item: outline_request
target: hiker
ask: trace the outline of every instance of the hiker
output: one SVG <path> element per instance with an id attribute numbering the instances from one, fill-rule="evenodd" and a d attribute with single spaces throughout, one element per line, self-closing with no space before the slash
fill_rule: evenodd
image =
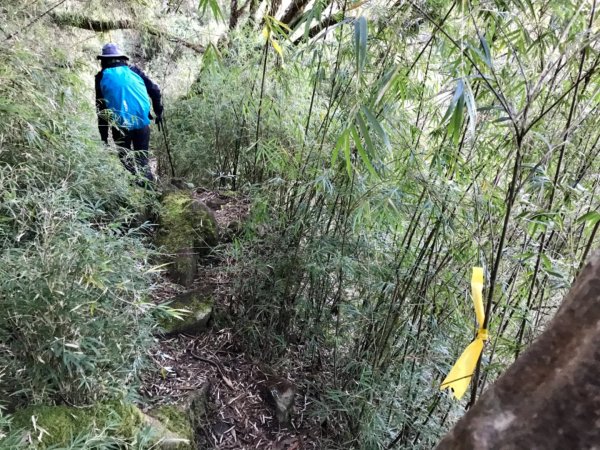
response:
<path id="1" fill-rule="evenodd" d="M 138 175 L 138 170 L 150 181 L 154 180 L 153 176 L 148 164 L 148 154 L 150 135 L 150 129 L 149 125 L 152 118 L 150 111 L 150 99 L 156 116 L 155 122 L 160 128 L 162 124 L 162 112 L 161 95 L 159 87 L 155 84 L 137 67 L 128 65 L 129 57 L 122 53 L 117 44 L 108 43 L 102 47 L 102 53 L 96 57 L 101 61 L 101 71 L 95 76 L 96 103 L 98 116 L 98 125 L 101 138 L 104 143 L 108 142 L 109 126 L 112 130 L 112 135 L 119 152 L 119 157 L 126 169 L 134 175 Z"/>

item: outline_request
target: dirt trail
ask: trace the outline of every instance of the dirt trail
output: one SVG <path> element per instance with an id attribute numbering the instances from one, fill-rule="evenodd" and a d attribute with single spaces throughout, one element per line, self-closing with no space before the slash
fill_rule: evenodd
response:
<path id="1" fill-rule="evenodd" d="M 258 449 L 291 450 L 321 448 L 318 439 L 321 431 L 316 419 L 306 417 L 309 402 L 301 387 L 295 401 L 295 411 L 289 426 L 280 426 L 260 394 L 260 384 L 265 376 L 259 361 L 254 361 L 245 353 L 232 325 L 224 326 L 228 321 L 215 320 L 205 333 L 199 336 L 179 335 L 175 337 L 161 339 L 151 356 L 155 366 L 144 377 L 141 393 L 152 405 L 173 404 L 184 405 L 190 394 L 207 382 L 211 385 L 210 392 L 211 414 L 203 438 L 211 448 L 224 449 Z M 192 289 L 202 289 L 215 299 L 215 314 L 221 317 L 229 310 L 227 263 L 221 258 L 222 250 L 200 262 L 199 274 Z M 228 230 L 244 219 L 248 212 L 249 203 L 247 199 L 212 191 L 198 190 L 195 197 L 212 208 L 221 230 Z M 154 292 L 154 301 L 162 302 L 187 289 L 163 279 Z M 287 374 L 281 373 L 293 383 L 298 383 Z"/>

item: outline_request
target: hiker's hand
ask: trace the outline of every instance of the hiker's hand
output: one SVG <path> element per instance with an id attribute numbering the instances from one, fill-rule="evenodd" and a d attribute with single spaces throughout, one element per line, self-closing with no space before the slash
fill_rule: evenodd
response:
<path id="1" fill-rule="evenodd" d="M 155 122 L 160 132 L 161 131 L 162 131 L 163 120 L 161 115 L 158 115 L 155 120 Z"/>

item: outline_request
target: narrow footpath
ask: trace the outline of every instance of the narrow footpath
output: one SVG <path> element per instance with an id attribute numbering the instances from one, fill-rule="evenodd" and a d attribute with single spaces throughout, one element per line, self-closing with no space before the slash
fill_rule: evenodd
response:
<path id="1" fill-rule="evenodd" d="M 293 386 L 295 395 L 289 408 L 289 419 L 286 423 L 278 420 L 278 411 L 269 397 L 278 394 L 265 388 L 274 374 L 259 361 L 254 361 L 245 353 L 243 344 L 236 333 L 234 319 L 228 313 L 233 306 L 228 287 L 230 283 L 228 267 L 235 263 L 224 256 L 235 232 L 248 214 L 249 200 L 235 195 L 200 189 L 193 192 L 194 199 L 210 208 L 218 225 L 220 243 L 199 260 L 197 274 L 191 286 L 186 288 L 172 281 L 167 274 L 163 275 L 153 294 L 153 301 L 163 303 L 191 292 L 200 293 L 214 302 L 208 318 L 200 328 L 189 332 L 178 332 L 160 336 L 158 344 L 151 355 L 153 366 L 145 375 L 140 393 L 153 410 L 162 405 L 172 405 L 188 411 L 195 392 L 205 392 L 207 405 L 205 417 L 195 431 L 198 448 L 295 450 L 319 448 L 320 425 L 316 419 L 307 415 L 310 405 L 304 389 L 289 373 L 276 374 Z"/>

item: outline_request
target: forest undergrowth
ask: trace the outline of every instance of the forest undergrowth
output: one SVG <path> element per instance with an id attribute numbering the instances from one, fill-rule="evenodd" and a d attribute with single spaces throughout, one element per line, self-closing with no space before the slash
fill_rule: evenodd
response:
<path id="1" fill-rule="evenodd" d="M 249 219 L 222 256 L 228 265 L 230 312 L 246 352 L 274 367 L 289 367 L 290 353 L 311 387 L 311 413 L 341 448 L 430 448 L 542 330 L 598 240 L 599 141 L 598 24 L 595 2 L 498 0 L 487 2 L 437 0 L 353 3 L 315 1 L 290 18 L 273 2 L 240 16 L 220 43 L 205 45 L 200 72 L 188 93 L 166 103 L 166 119 L 175 175 L 206 188 L 242 191 L 252 199 Z M 116 157 L 98 141 L 88 83 L 93 70 L 86 36 L 71 35 L 67 45 L 57 45 L 48 36 L 61 31 L 44 12 L 58 2 L 37 2 L 29 9 L 11 0 L 0 7 L 5 45 L 0 52 L 0 327 L 0 397 L 7 410 L 33 403 L 86 405 L 99 400 L 132 399 L 152 341 L 155 317 L 170 313 L 148 301 L 153 279 L 152 250 L 139 217 L 156 201 L 128 180 Z M 477 329 L 468 288 L 473 266 L 484 267 L 486 323 L 490 336 L 467 396 L 459 402 L 439 385 Z M 182 52 L 167 36 L 153 33 L 150 40 L 164 52 L 167 69 Z M 10 429 L 10 414 L 0 413 L 0 446 L 25 446 Z M 103 448 L 103 429 L 93 437 L 79 437 L 71 448 Z M 168 176 L 166 147 L 154 139 L 161 175 Z M 135 0 L 124 8 L 134 16 L 159 6 Z M 142 436 L 136 442 L 110 444 L 144 448 Z M 220 4 L 210 1 L 200 5 L 214 13 Z M 231 16 L 237 1 L 220 9 Z"/>
<path id="2" fill-rule="evenodd" d="M 147 245 L 146 232 L 142 217 L 154 208 L 155 199 L 126 176 L 113 148 L 105 147 L 98 138 L 94 107 L 85 75 L 95 69 L 82 52 L 68 49 L 74 43 L 70 37 L 60 46 L 47 37 L 58 30 L 46 22 L 31 22 L 48 8 L 43 1 L 24 9 L 21 2 L 9 2 L 0 6 L 0 16 L 4 29 L 3 47 L 0 54 L 0 231 L 0 449 L 33 448 L 35 443 L 26 441 L 16 428 L 12 430 L 10 413 L 23 406 L 38 404 L 88 406 L 96 402 L 117 402 L 135 399 L 140 371 L 147 366 L 146 353 L 154 342 L 155 318 L 170 314 L 170 309 L 149 302 L 149 292 L 154 282 L 153 250 Z M 127 443 L 112 433 L 119 427 L 119 416 L 95 429 L 79 429 L 80 434 L 72 437 L 71 449 L 116 448 L 123 445 L 143 448 L 149 441 L 141 434 Z"/>
<path id="3" fill-rule="evenodd" d="M 489 2 L 403 2 L 383 6 L 369 5 L 356 12 L 346 3 L 339 5 L 345 18 L 302 46 L 292 43 L 316 14 L 324 14 L 326 4 L 317 2 L 292 31 L 268 15 L 262 33 L 243 31 L 229 35 L 228 48 L 206 54 L 202 71 L 189 96 L 170 110 L 177 173 L 199 182 L 252 192 L 252 217 L 231 250 L 236 312 L 250 350 L 277 365 L 286 357 L 286 349 L 298 347 L 306 367 L 326 375 L 313 412 L 344 431 L 341 442 L 363 448 L 430 448 L 486 386 L 496 378 L 542 330 L 597 240 L 598 133 L 596 123 L 598 104 L 596 2 Z M 486 322 L 491 334 L 470 393 L 462 403 L 440 390 L 440 383 L 475 332 L 474 314 L 468 294 L 471 267 L 484 266 Z"/>

